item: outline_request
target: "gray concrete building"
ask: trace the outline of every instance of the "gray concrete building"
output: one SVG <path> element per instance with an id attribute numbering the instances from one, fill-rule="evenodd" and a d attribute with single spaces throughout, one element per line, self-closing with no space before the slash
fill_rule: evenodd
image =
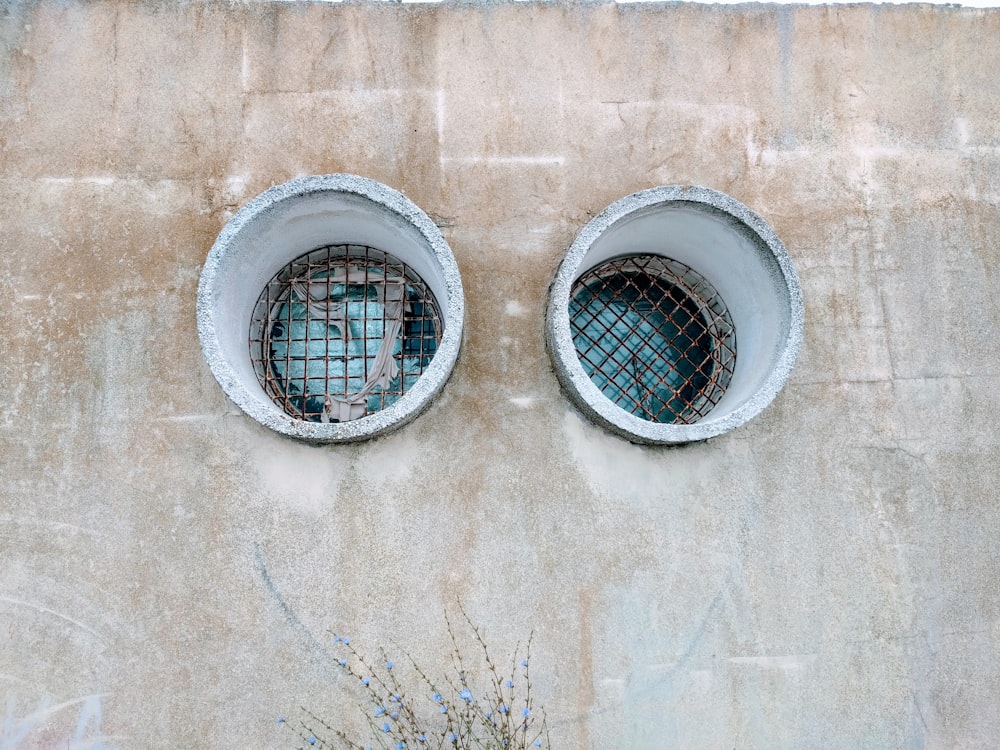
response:
<path id="1" fill-rule="evenodd" d="M 585 2 L 395 3 L 17 0 L 0 4 L 0 705 L 0 748 L 295 748 L 302 705 L 352 731 L 365 729 L 357 687 L 338 667 L 332 635 L 348 633 L 358 649 L 442 670 L 452 655 L 445 619 L 466 611 L 502 664 L 532 634 L 532 692 L 559 750 L 662 750 L 670 748 L 995 748 L 1000 746 L 1000 374 L 1000 10 L 924 5 L 795 6 Z M 451 370 L 403 426 L 357 442 L 314 443 L 278 432 L 250 417 L 217 379 L 199 338 L 199 281 L 219 234 L 257 195 L 301 177 L 352 174 L 392 190 L 390 224 L 412 238 L 439 236 L 453 258 L 464 296 Z M 681 445 L 635 443 L 581 407 L 547 349 L 546 315 L 556 271 L 589 222 L 627 195 L 668 186 L 700 186 L 757 215 L 783 246 L 802 293 L 801 348 L 787 378 L 754 416 L 721 433 Z M 737 369 L 753 349 L 746 325 L 766 336 L 788 317 L 756 317 L 756 291 L 737 305 L 722 261 L 701 272 L 734 306 Z M 218 325 L 246 326 L 254 299 L 236 297 Z M 455 277 L 428 262 L 421 272 L 439 300 Z M 230 274 L 257 293 L 251 252 Z M 390 310 L 389 277 L 376 300 Z"/>

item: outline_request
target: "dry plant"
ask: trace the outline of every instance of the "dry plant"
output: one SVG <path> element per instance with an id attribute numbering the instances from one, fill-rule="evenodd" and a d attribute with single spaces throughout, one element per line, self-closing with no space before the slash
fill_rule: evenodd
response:
<path id="1" fill-rule="evenodd" d="M 369 727 L 369 739 L 362 741 L 353 737 L 330 721 L 303 707 L 304 716 L 293 729 L 302 743 L 299 748 L 334 750 L 530 750 L 550 747 L 544 710 L 534 707 L 530 671 L 531 636 L 527 642 L 522 656 L 518 643 L 508 669 L 502 669 L 492 657 L 479 627 L 474 625 L 464 609 L 460 609 L 465 623 L 471 632 L 476 658 L 471 663 L 465 658 L 449 616 L 444 615 L 452 647 L 451 662 L 440 676 L 424 669 L 406 651 L 402 671 L 382 647 L 376 650 L 376 660 L 359 652 L 348 636 L 332 634 L 332 645 L 337 665 L 351 680 L 360 697 L 359 704 Z M 278 722 L 289 724 L 282 716 Z"/>

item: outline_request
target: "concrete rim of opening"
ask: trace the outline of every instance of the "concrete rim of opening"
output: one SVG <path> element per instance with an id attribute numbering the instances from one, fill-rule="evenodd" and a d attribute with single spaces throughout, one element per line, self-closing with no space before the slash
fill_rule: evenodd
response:
<path id="1" fill-rule="evenodd" d="M 802 345 L 804 313 L 800 283 L 786 248 L 765 221 L 746 206 L 727 195 L 705 187 L 672 185 L 643 190 L 618 200 L 584 226 L 561 263 L 550 288 L 546 320 L 546 341 L 557 377 L 574 404 L 593 421 L 633 442 L 645 444 L 681 444 L 715 437 L 745 424 L 770 404 L 786 382 Z M 583 369 L 573 341 L 568 310 L 573 283 L 586 272 L 609 259 L 640 253 L 653 254 L 683 262 L 705 277 L 719 292 L 735 322 L 737 346 L 736 370 L 724 397 L 708 415 L 693 424 L 662 424 L 644 420 L 615 405 L 597 387 Z"/>
<path id="2" fill-rule="evenodd" d="M 372 438 L 402 426 L 417 416 L 442 389 L 456 363 L 462 339 L 464 316 L 464 295 L 457 263 L 441 233 L 429 216 L 401 193 L 373 180 L 348 173 L 302 177 L 268 189 L 241 208 L 224 226 L 209 253 L 199 283 L 197 307 L 198 332 L 204 356 L 213 374 L 229 398 L 256 422 L 279 433 L 313 443 L 350 442 Z M 325 244 L 351 244 L 374 246 L 405 261 L 433 292 L 442 314 L 444 332 L 433 359 L 413 388 L 388 408 L 351 421 L 336 423 L 307 422 L 290 417 L 264 394 L 251 365 L 248 338 L 253 310 L 261 290 L 277 271 L 299 256 Z"/>

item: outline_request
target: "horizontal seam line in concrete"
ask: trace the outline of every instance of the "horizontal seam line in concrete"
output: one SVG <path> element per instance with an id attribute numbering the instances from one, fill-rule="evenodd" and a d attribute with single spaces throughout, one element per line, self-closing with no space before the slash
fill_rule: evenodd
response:
<path id="1" fill-rule="evenodd" d="M 895 376 L 888 378 L 858 379 L 846 379 L 832 377 L 826 380 L 790 381 L 789 387 L 801 386 L 826 385 L 833 383 L 849 385 L 850 384 L 873 384 L 903 382 L 919 382 L 953 380 L 993 380 L 1000 381 L 1000 375 L 982 374 L 972 373 L 974 374 L 959 374 L 924 376 Z"/>

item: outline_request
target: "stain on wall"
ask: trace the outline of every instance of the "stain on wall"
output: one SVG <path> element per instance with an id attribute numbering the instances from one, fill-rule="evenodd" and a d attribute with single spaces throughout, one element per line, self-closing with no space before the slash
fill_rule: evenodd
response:
<path id="1" fill-rule="evenodd" d="M 350 632 L 358 645 L 399 644 L 425 665 L 449 656 L 443 613 L 460 601 L 497 651 L 509 651 L 533 629 L 534 687 L 559 748 L 995 748 L 1000 742 L 1000 554 L 998 547 L 1000 296 L 1000 11 L 924 5 L 799 7 L 586 3 L 397 4 L 37 2 L 0 7 L 0 384 L 0 688 L 6 697 L 0 747 L 292 747 L 275 718 L 302 705 L 336 714 L 352 707 L 321 646 L 327 631 Z M 311 448 L 265 431 L 229 403 L 201 358 L 195 327 L 196 280 L 212 242 L 234 210 L 268 187 L 302 174 L 355 172 L 400 190 L 438 220 L 461 268 L 467 299 L 466 341 L 452 379 L 429 410 L 402 430 L 367 444 Z M 615 199 L 658 184 L 700 184 L 728 193 L 763 215 L 786 245 L 801 277 L 806 307 L 805 345 L 788 386 L 751 424 L 709 442 L 671 449 L 632 446 L 585 421 L 560 391 L 542 343 L 547 285 L 577 230 Z"/>

